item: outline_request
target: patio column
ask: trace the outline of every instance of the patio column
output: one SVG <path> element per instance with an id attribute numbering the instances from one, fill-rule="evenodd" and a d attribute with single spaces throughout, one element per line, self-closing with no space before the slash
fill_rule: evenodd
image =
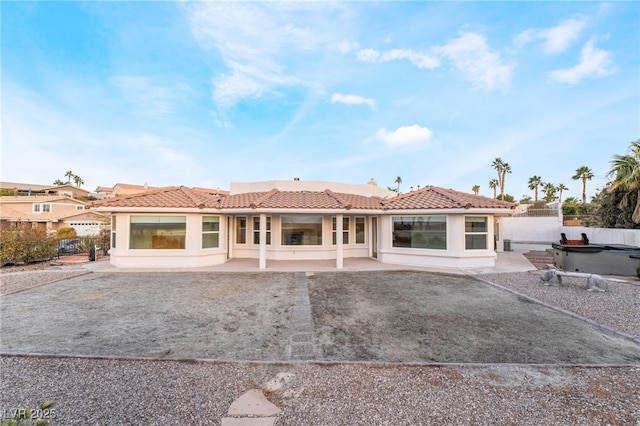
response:
<path id="1" fill-rule="evenodd" d="M 266 245 L 267 227 L 266 214 L 262 212 L 259 217 L 260 224 L 259 231 L 259 269 L 266 269 Z"/>
<path id="2" fill-rule="evenodd" d="M 339 213 L 336 217 L 336 268 L 341 269 L 343 268 L 343 215 Z"/>

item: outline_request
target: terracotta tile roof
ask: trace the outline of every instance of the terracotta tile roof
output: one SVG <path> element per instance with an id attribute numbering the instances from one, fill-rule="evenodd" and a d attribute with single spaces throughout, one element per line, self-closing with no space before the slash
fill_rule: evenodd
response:
<path id="1" fill-rule="evenodd" d="M 363 196 L 351 194 L 335 193 L 329 189 L 322 192 L 316 191 L 280 191 L 275 188 L 268 192 L 257 192 L 237 194 L 222 198 L 220 204 L 221 208 L 244 208 L 299 209 L 305 208 L 312 209 L 344 209 L 348 210 L 352 208 L 361 209 L 378 209 L 381 207 L 380 198 Z"/>
<path id="2" fill-rule="evenodd" d="M 113 187 L 114 190 L 117 186 L 118 189 L 134 190 L 138 190 L 143 191 L 148 190 L 159 189 L 158 187 L 154 187 L 146 185 L 127 184 L 125 183 L 116 183 Z"/>
<path id="3" fill-rule="evenodd" d="M 219 198 L 205 192 L 184 187 L 165 187 L 160 189 L 150 190 L 142 193 L 127 195 L 92 202 L 92 207 L 138 207 L 161 208 L 214 208 L 219 206 L 218 203 Z"/>
<path id="4" fill-rule="evenodd" d="M 423 189 L 388 199 L 327 191 L 280 191 L 276 189 L 266 192 L 251 192 L 219 197 L 200 190 L 183 187 L 168 187 L 137 194 L 123 196 L 92 202 L 94 207 L 202 208 L 231 209 L 324 209 L 347 210 L 353 209 L 364 210 L 410 210 L 433 209 L 486 208 L 512 209 L 514 204 L 498 200 L 457 191 L 430 186 Z"/>
<path id="5" fill-rule="evenodd" d="M 80 200 L 72 198 L 67 196 L 61 195 L 34 195 L 28 196 L 4 196 L 0 197 L 0 204 L 5 203 L 44 203 L 56 201 L 61 200 L 71 201 L 73 203 L 81 205 L 85 205 L 86 203 Z"/>
<path id="6" fill-rule="evenodd" d="M 0 219 L 5 220 L 26 220 L 29 214 L 21 212 L 10 207 L 9 206 L 0 204 Z"/>
<path id="7" fill-rule="evenodd" d="M 429 186 L 419 190 L 414 191 L 383 201 L 384 207 L 387 210 L 437 209 L 476 208 L 495 208 L 512 209 L 516 204 L 487 197 L 479 196 L 450 189 L 446 189 L 432 186 Z"/>
<path id="8" fill-rule="evenodd" d="M 96 212 L 92 212 L 88 210 L 75 210 L 56 212 L 32 213 L 27 213 L 18 211 L 6 205 L 0 205 L 0 219 L 4 220 L 13 221 L 38 222 L 46 222 L 64 220 L 79 216 L 87 215 L 88 216 L 103 216 L 103 214 Z"/>

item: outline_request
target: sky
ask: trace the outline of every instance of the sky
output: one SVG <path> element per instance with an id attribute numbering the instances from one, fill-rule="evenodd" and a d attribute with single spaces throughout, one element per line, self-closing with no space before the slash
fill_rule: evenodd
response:
<path id="1" fill-rule="evenodd" d="M 613 156 L 627 154 L 630 143 L 640 138 L 640 2 L 631 2 L 223 2 L 24 2 L 1 2 L 1 181 L 50 185 L 70 170 L 82 178 L 86 190 L 122 183 L 156 186 L 178 185 L 228 189 L 231 182 L 302 179 L 364 184 L 374 177 L 380 186 L 396 188 L 396 177 L 402 178 L 401 193 L 429 185 L 469 192 L 478 184 L 481 195 L 494 196 L 488 182 L 498 176 L 491 163 L 498 157 L 509 164 L 512 172 L 506 175 L 505 192 L 518 199 L 534 194 L 528 187 L 529 177 L 540 176 L 544 182 L 568 186 L 562 197 L 581 198 L 582 182 L 571 179 L 578 167 L 589 166 L 595 177 L 586 184 L 588 197 L 606 186 Z"/>

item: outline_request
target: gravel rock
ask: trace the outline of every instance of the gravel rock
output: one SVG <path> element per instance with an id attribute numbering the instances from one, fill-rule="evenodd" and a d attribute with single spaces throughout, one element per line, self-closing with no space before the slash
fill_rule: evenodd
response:
<path id="1" fill-rule="evenodd" d="M 278 364 L 231 362 L 227 363 L 0 356 L 0 408 L 9 409 L 24 406 L 33 407 L 48 399 L 56 402 L 56 424 L 71 425 L 164 425 L 171 424 L 218 425 L 234 400 L 250 389 L 262 389 L 269 400 L 283 410 L 276 417 L 276 425 L 429 425 L 434 424 L 473 425 L 539 425 L 543 424 L 574 425 L 635 425 L 640 417 L 640 368 L 598 368 L 523 366 L 453 366 L 431 367 L 365 364 Z M 294 377 L 281 390 L 265 391 L 266 382 L 285 371 Z"/>
<path id="2" fill-rule="evenodd" d="M 640 339 L 640 286 L 636 279 L 609 279 L 607 292 L 589 292 L 585 290 L 586 284 L 586 278 L 563 277 L 563 285 L 546 285 L 540 279 L 544 271 L 524 272 L 478 275 L 477 277 L 489 282 L 494 283 L 547 304 L 572 312 L 631 336 L 636 339 Z"/>
<path id="3" fill-rule="evenodd" d="M 36 406 L 48 399 L 56 402 L 54 425 L 155 425 L 178 424 L 203 425 L 219 424 L 234 400 L 250 389 L 262 389 L 269 400 L 284 411 L 276 416 L 276 425 L 429 425 L 433 424 L 476 425 L 639 425 L 640 418 L 640 366 L 600 367 L 525 365 L 454 365 L 424 366 L 374 363 L 230 362 L 112 359 L 43 356 L 0 356 L 0 413 L 5 418 L 11 409 Z M 611 281 L 606 293 L 586 292 L 580 279 L 566 278 L 562 286 L 543 286 L 539 280 L 540 272 L 484 275 L 478 277 L 527 296 L 578 314 L 636 337 L 640 335 L 640 288 L 636 283 Z M 37 286 L 84 270 L 62 270 L 42 271 Z M 27 279 L 19 274 L 2 273 L 2 288 L 20 288 Z M 268 390 L 268 385 L 280 373 L 290 378 L 280 389 Z"/>
<path id="4" fill-rule="evenodd" d="M 42 268 L 35 270 L 31 269 L 14 272 L 3 272 L 0 276 L 0 295 L 10 294 L 31 288 L 89 273 L 87 270 L 76 267 L 50 267 L 46 269 Z"/>

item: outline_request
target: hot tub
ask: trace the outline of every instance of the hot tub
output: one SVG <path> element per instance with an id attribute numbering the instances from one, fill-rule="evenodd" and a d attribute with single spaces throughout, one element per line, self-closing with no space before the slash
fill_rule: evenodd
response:
<path id="1" fill-rule="evenodd" d="M 637 269 L 640 264 L 640 247 L 618 244 L 594 244 L 585 245 L 574 245 L 552 244 L 553 252 L 554 266 L 567 272 L 578 272 L 608 275 L 637 276 Z"/>

